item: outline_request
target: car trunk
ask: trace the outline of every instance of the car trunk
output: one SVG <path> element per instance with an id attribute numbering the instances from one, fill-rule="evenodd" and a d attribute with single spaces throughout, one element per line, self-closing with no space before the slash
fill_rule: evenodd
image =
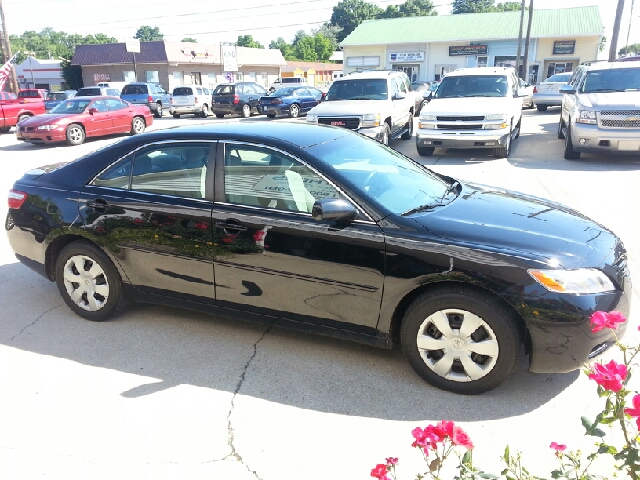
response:
<path id="1" fill-rule="evenodd" d="M 217 104 L 226 105 L 230 105 L 234 104 L 236 99 L 235 90 L 234 86 L 230 86 L 217 86 L 212 95 L 213 103 Z"/>
<path id="2" fill-rule="evenodd" d="M 130 86 L 125 86 L 120 97 L 124 100 L 130 103 L 137 104 L 147 104 L 149 100 L 149 94 L 145 86 L 135 86 L 135 89 L 131 88 L 126 88 Z"/>

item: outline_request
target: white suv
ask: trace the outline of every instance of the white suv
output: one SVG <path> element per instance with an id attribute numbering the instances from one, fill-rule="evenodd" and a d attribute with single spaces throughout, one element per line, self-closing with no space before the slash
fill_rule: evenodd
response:
<path id="1" fill-rule="evenodd" d="M 209 116 L 210 112 L 211 91 L 207 88 L 200 85 L 182 85 L 174 88 L 173 92 L 170 98 L 170 105 L 169 110 L 174 118 L 179 118 L 181 114 L 192 114 L 205 118 Z"/>
<path id="2" fill-rule="evenodd" d="M 440 84 L 435 94 L 426 94 L 430 100 L 421 110 L 416 137 L 416 144 L 419 155 L 424 156 L 432 155 L 436 147 L 449 148 L 491 148 L 497 157 L 507 157 L 510 153 L 512 140 L 519 136 L 521 123 L 523 99 L 526 93 L 519 88 L 519 81 L 513 68 L 500 67 L 461 68 L 446 75 Z"/>
<path id="3" fill-rule="evenodd" d="M 303 86 L 307 86 L 307 82 L 306 78 L 300 77 L 283 77 L 281 78 L 277 78 L 270 86 L 269 91 L 273 92 L 283 87 Z"/>

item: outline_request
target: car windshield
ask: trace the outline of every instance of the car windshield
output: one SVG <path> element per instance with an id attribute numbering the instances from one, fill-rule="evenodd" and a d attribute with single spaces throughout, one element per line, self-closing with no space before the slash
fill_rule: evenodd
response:
<path id="1" fill-rule="evenodd" d="M 587 93 L 621 91 L 636 91 L 640 90 L 640 67 L 638 68 L 625 68 L 589 71 L 584 81 L 582 92 Z"/>
<path id="2" fill-rule="evenodd" d="M 545 82 L 550 83 L 554 82 L 555 83 L 567 83 L 570 79 L 572 75 L 572 73 L 568 73 L 570 74 L 557 74 L 553 75 L 545 80 Z"/>
<path id="3" fill-rule="evenodd" d="M 101 94 L 101 89 L 99 88 L 94 88 L 88 87 L 90 88 L 81 88 L 78 92 L 77 96 L 97 96 Z"/>
<path id="4" fill-rule="evenodd" d="M 293 95 L 293 94 L 297 89 L 298 91 L 298 87 L 288 87 L 284 88 L 280 88 L 270 95 L 273 96 L 288 96 Z"/>
<path id="5" fill-rule="evenodd" d="M 301 83 L 302 81 L 300 78 L 294 77 L 285 78 L 287 77 L 281 79 L 281 83 L 285 84 L 286 83 Z"/>
<path id="6" fill-rule="evenodd" d="M 21 91 L 18 93 L 18 97 L 23 98 L 35 98 L 40 97 L 40 93 L 37 91 L 31 90 L 29 91 Z"/>
<path id="7" fill-rule="evenodd" d="M 55 114 L 72 114 L 83 113 L 91 101 L 90 99 L 72 99 L 70 100 L 64 101 L 51 110 L 50 113 Z"/>
<path id="8" fill-rule="evenodd" d="M 337 175 L 343 178 L 358 190 L 362 192 L 387 210 L 396 214 L 400 214 L 421 207 L 439 205 L 446 195 L 449 184 L 430 171 L 390 148 L 381 145 L 373 140 L 353 135 L 346 135 L 335 140 L 311 146 L 307 148 L 310 153 L 335 169 Z"/>
<path id="9" fill-rule="evenodd" d="M 433 98 L 477 97 L 506 97 L 508 92 L 508 82 L 506 75 L 466 75 L 454 76 L 446 76 L 441 82 Z"/>
<path id="10" fill-rule="evenodd" d="M 352 80 L 344 80 L 334 83 L 330 88 L 327 94 L 326 99 L 330 101 L 335 100 L 386 100 L 388 96 L 388 89 L 386 79 L 356 79 Z"/>
<path id="11" fill-rule="evenodd" d="M 234 94 L 235 90 L 235 86 L 233 85 L 218 85 L 213 92 L 213 95 L 229 95 Z"/>
<path id="12" fill-rule="evenodd" d="M 59 92 L 57 93 L 50 93 L 47 95 L 46 100 L 55 101 L 60 100 L 64 100 L 65 98 L 65 93 Z"/>

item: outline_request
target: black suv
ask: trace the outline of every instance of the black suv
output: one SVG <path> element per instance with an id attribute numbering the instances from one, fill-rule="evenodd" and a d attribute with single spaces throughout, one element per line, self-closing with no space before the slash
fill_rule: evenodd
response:
<path id="1" fill-rule="evenodd" d="M 239 114 L 246 118 L 250 117 L 254 112 L 258 113 L 257 106 L 261 96 L 267 95 L 267 90 L 260 85 L 254 82 L 240 82 L 236 83 L 219 84 L 213 91 L 211 105 L 211 111 L 215 114 L 217 118 L 222 118 L 226 114 Z"/>

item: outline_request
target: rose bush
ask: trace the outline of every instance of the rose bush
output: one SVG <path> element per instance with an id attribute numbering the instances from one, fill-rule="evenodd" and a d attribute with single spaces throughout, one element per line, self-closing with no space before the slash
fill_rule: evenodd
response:
<path id="1" fill-rule="evenodd" d="M 620 312 L 609 312 L 597 311 L 590 318 L 591 330 L 595 333 L 607 328 L 613 332 L 617 348 L 622 352 L 623 364 L 612 360 L 605 364 L 598 362 L 586 368 L 584 373 L 597 384 L 597 394 L 606 401 L 602 410 L 593 421 L 585 417 L 581 418 L 586 435 L 598 438 L 595 451 L 584 457 L 581 451 L 567 451 L 567 446 L 553 441 L 550 445 L 560 466 L 551 472 L 552 479 L 590 480 L 600 478 L 588 472 L 594 461 L 600 455 L 612 456 L 615 470 L 611 475 L 617 477 L 619 473 L 626 474 L 631 480 L 640 480 L 639 434 L 640 426 L 640 395 L 636 391 L 628 407 L 625 399 L 632 393 L 627 388 L 634 360 L 640 351 L 640 346 L 631 347 L 623 344 L 615 333 L 619 325 L 627 321 Z M 427 465 L 426 472 L 417 474 L 416 480 L 428 479 L 439 480 L 444 462 L 454 453 L 458 458 L 457 473 L 453 478 L 459 480 L 493 479 L 504 478 L 508 480 L 541 480 L 523 467 L 520 452 L 512 456 L 507 445 L 502 459 L 506 466 L 498 476 L 475 469 L 472 460 L 473 443 L 464 430 L 452 422 L 443 420 L 435 425 L 429 425 L 425 428 L 417 427 L 411 431 L 414 440 L 411 446 L 420 450 Z M 398 458 L 389 457 L 384 464 L 378 464 L 371 472 L 371 476 L 380 480 L 390 480 L 389 475 L 395 480 Z M 618 427 L 624 441 L 621 446 L 610 445 L 603 440 L 606 434 L 600 427 L 608 425 L 612 429 Z"/>

